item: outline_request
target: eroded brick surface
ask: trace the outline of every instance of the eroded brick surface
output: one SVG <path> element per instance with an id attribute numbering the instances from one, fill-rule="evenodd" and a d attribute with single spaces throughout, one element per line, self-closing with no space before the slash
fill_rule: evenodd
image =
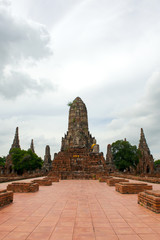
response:
<path id="1" fill-rule="evenodd" d="M 148 190 L 144 192 L 140 192 L 138 195 L 138 204 L 139 204 L 149 209 L 154 212 L 159 213 L 160 213 L 160 190 L 156 190 L 148 191 Z"/>
<path id="2" fill-rule="evenodd" d="M 31 182 L 39 184 L 41 186 L 48 186 L 52 185 L 52 181 L 48 179 L 38 179 L 34 180 Z"/>
<path id="3" fill-rule="evenodd" d="M 28 183 L 24 182 L 15 182 L 10 184 L 7 186 L 7 190 L 9 191 L 18 192 L 24 193 L 22 192 L 35 192 L 39 190 L 39 185 L 36 183 L 31 183 L 33 182 Z"/>
<path id="4" fill-rule="evenodd" d="M 2 207 L 9 204 L 13 202 L 13 191 L 7 191 L 5 188 L 4 190 L 0 190 L 0 207 Z"/>
<path id="5" fill-rule="evenodd" d="M 106 180 L 106 183 L 110 186 L 115 186 L 116 183 L 123 182 L 128 182 L 130 181 L 125 179 L 119 178 L 110 178 Z"/>
<path id="6" fill-rule="evenodd" d="M 152 190 L 152 185 L 150 185 L 143 183 L 131 183 L 119 182 L 121 183 L 116 183 L 115 186 L 116 191 L 117 191 L 123 194 L 136 194 L 145 190 Z"/>

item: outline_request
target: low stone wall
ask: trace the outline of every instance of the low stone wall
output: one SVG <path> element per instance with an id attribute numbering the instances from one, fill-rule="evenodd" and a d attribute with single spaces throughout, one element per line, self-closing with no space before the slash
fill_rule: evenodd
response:
<path id="1" fill-rule="evenodd" d="M 24 182 L 14 182 L 16 183 L 12 183 L 7 186 L 7 190 L 10 191 L 10 190 L 14 192 L 24 193 L 31 192 L 35 192 L 39 190 L 39 185 L 36 183 L 31 183 L 33 182 L 28 183 Z"/>
<path id="2" fill-rule="evenodd" d="M 158 177 L 143 176 L 138 176 L 126 174 L 114 173 L 112 173 L 111 176 L 119 177 L 124 178 L 130 179 L 132 180 L 143 181 L 153 183 L 160 183 L 160 178 Z"/>
<path id="3" fill-rule="evenodd" d="M 43 177 L 45 175 L 43 174 L 27 174 L 29 175 L 17 176 L 3 176 L 1 177 L 0 175 L 0 183 L 5 182 L 7 182 L 14 181 L 27 179 L 39 177 Z"/>
<path id="4" fill-rule="evenodd" d="M 145 190 L 152 190 L 152 185 L 150 185 L 143 183 L 131 183 L 119 182 L 121 183 L 116 183 L 115 186 L 115 190 L 123 194 L 136 194 Z"/>
<path id="5" fill-rule="evenodd" d="M 9 204 L 13 202 L 13 191 L 7 191 L 7 189 L 3 189 L 5 190 L 0 190 L 0 207 L 2 207 Z"/>
<path id="6" fill-rule="evenodd" d="M 36 179 L 38 180 L 34 180 L 31 182 L 39 184 L 41 186 L 48 186 L 52 185 L 52 181 L 47 179 Z"/>
<path id="7" fill-rule="evenodd" d="M 108 180 L 106 179 L 111 179 L 113 177 L 109 176 L 102 176 L 99 178 L 99 182 L 106 182 Z"/>
<path id="8" fill-rule="evenodd" d="M 123 182 L 129 182 L 129 180 L 117 178 L 109 178 L 111 179 L 107 179 L 106 182 L 109 186 L 115 186 L 116 183 Z"/>
<path id="9" fill-rule="evenodd" d="M 59 178 L 57 177 L 46 177 L 43 179 L 48 180 L 52 182 L 59 182 Z"/>
<path id="10" fill-rule="evenodd" d="M 156 190 L 150 190 L 152 191 L 147 190 L 144 192 L 140 192 L 138 195 L 138 204 L 139 204 L 149 209 L 154 212 L 159 213 L 160 213 L 160 191 Z"/>

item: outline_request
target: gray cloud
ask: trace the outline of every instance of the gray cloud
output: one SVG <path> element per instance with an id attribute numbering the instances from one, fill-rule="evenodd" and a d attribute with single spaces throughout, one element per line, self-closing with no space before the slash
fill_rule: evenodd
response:
<path id="1" fill-rule="evenodd" d="M 26 64 L 26 61 L 32 61 L 32 64 L 34 64 L 41 59 L 49 57 L 52 53 L 50 47 L 49 49 L 50 38 L 49 34 L 44 26 L 31 21 L 20 19 L 11 14 L 9 6 L 9 1 L 1 1 L 0 4 L 0 95 L 7 98 L 14 98 L 29 91 L 38 93 L 48 89 L 53 90 L 53 86 L 49 82 L 45 84 L 43 80 L 36 79 L 25 73 L 20 70 L 20 64 Z"/>
<path id="2" fill-rule="evenodd" d="M 25 93 L 31 93 L 29 94 L 35 93 L 33 94 L 41 93 L 48 90 L 54 89 L 52 84 L 49 81 L 45 80 L 41 80 L 37 81 L 37 80 L 30 77 L 29 75 L 19 72 L 12 71 L 9 76 L 6 77 L 1 79 L 0 84 L 0 95 L 8 99 L 12 99 L 16 97 L 17 96 L 23 95 Z"/>

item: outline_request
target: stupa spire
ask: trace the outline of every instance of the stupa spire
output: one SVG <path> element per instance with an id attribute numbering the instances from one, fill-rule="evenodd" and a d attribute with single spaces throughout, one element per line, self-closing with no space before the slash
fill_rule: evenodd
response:
<path id="1" fill-rule="evenodd" d="M 33 153 L 35 153 L 34 147 L 34 143 L 32 138 L 30 148 Z"/>
<path id="2" fill-rule="evenodd" d="M 16 129 L 14 139 L 10 150 L 14 148 L 20 148 L 19 139 L 19 131 L 17 130 L 19 130 L 17 126 Z"/>
<path id="3" fill-rule="evenodd" d="M 88 121 L 87 110 L 86 106 L 80 97 L 76 97 L 72 103 L 70 104 L 69 115 L 68 127 L 68 131 L 64 138 L 62 138 L 62 145 L 61 150 L 66 150 L 70 148 L 81 148 L 85 147 L 91 149 L 91 147 L 95 140 L 95 138 L 93 138 L 89 132 L 88 127 Z"/>

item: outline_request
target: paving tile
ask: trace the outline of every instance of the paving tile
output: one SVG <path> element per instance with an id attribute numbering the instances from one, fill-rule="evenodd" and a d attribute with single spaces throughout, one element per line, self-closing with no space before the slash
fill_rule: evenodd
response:
<path id="1" fill-rule="evenodd" d="M 9 232 L 0 232 L 0 240 L 4 238 L 8 233 L 9 235 Z"/>
<path id="2" fill-rule="evenodd" d="M 135 233 L 132 228 L 127 227 L 123 228 L 125 227 L 118 227 L 114 229 L 116 233 L 117 234 L 121 234 L 119 235 L 125 234 L 129 235 L 134 234 L 135 234 Z"/>
<path id="3" fill-rule="evenodd" d="M 131 235 L 117 235 L 119 240 L 141 240 L 141 238 L 137 235 L 133 235 L 135 234 Z"/>
<path id="4" fill-rule="evenodd" d="M 139 228 L 133 228 L 134 231 L 138 234 L 144 234 L 142 233 L 146 234 L 144 233 L 150 234 L 151 233 L 155 233 L 152 229 L 148 227 L 149 228 L 144 227 L 146 228 L 142 227 L 137 227 Z"/>
<path id="5" fill-rule="evenodd" d="M 124 195 L 116 193 L 114 189 L 109 187 L 105 184 L 102 184 L 97 181 L 87 180 L 65 180 L 46 188 L 44 187 L 34 194 L 15 194 L 14 199 L 14 204 L 10 205 L 5 208 L 0 209 L 0 239 L 11 240 L 17 239 L 40 240 L 109 240 L 149 240 L 160 239 L 160 216 L 142 207 L 137 204 L 137 195 Z M 155 184 L 156 188 L 160 190 L 160 185 Z"/>
<path id="6" fill-rule="evenodd" d="M 50 237 L 51 233 L 49 232 L 33 232 L 25 239 L 30 240 L 41 240 L 39 239 L 48 240 Z"/>
<path id="7" fill-rule="evenodd" d="M 156 234 L 139 234 L 139 237 L 143 240 L 160 240 L 160 235 Z"/>
<path id="8" fill-rule="evenodd" d="M 24 240 L 28 238 L 26 237 L 30 234 L 27 232 L 13 232 L 9 233 L 5 238 L 2 239 L 7 240 Z"/>

